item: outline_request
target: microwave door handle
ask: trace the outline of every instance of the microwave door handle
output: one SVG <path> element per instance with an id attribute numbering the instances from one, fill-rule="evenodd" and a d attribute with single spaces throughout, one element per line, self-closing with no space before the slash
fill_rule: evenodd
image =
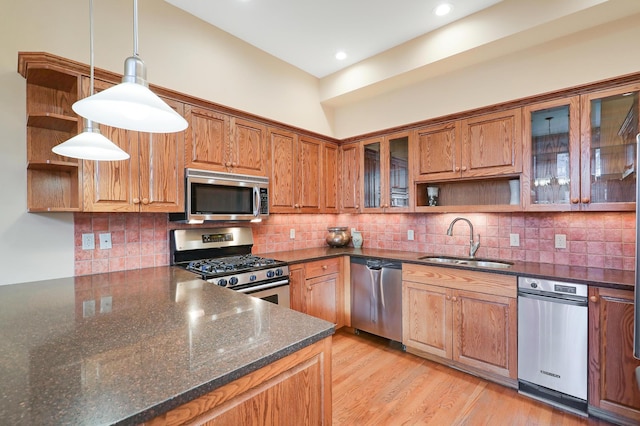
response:
<path id="1" fill-rule="evenodd" d="M 261 200 L 259 188 L 256 186 L 253 187 L 254 199 L 254 206 L 256 206 L 253 213 L 254 217 L 258 217 L 261 210 Z"/>

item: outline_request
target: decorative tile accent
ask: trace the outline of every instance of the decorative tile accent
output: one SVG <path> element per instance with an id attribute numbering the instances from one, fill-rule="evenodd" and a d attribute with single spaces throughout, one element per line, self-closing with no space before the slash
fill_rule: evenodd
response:
<path id="1" fill-rule="evenodd" d="M 463 256 L 468 255 L 469 227 L 463 222 L 456 223 L 452 238 L 445 235 L 449 224 L 458 215 L 467 218 L 474 224 L 474 233 L 481 236 L 481 246 L 477 253 L 478 257 L 631 270 L 635 270 L 635 214 L 631 212 L 618 213 L 572 212 L 558 213 L 424 214 L 294 215 L 272 214 L 267 221 L 257 224 L 244 224 L 253 228 L 255 254 L 326 246 L 327 227 L 344 226 L 358 229 L 364 236 L 364 247 Z M 80 275 L 169 265 L 169 230 L 190 226 L 169 222 L 167 214 L 103 213 L 76 213 L 75 218 L 75 275 Z M 112 250 L 100 250 L 98 243 L 95 250 L 81 250 L 81 234 L 94 233 L 112 232 Z M 567 235 L 567 249 L 555 249 L 554 244 L 555 234 Z M 520 247 L 509 247 L 509 236 L 512 232 L 520 235 Z M 237 226 L 233 223 L 221 223 L 214 225 L 200 225 L 196 227 Z M 407 241 L 407 230 L 414 230 L 414 241 Z M 289 239 L 290 229 L 295 229 L 296 239 Z"/>

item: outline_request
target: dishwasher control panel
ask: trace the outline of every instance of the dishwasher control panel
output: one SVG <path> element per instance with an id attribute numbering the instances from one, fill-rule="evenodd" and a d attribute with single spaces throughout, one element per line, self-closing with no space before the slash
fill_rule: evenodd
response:
<path id="1" fill-rule="evenodd" d="M 575 296 L 588 297 L 588 286 L 585 284 L 561 282 L 552 280 L 529 277 L 518 277 L 518 290 L 523 291 L 547 293 L 555 293 L 559 295 L 563 294 Z"/>

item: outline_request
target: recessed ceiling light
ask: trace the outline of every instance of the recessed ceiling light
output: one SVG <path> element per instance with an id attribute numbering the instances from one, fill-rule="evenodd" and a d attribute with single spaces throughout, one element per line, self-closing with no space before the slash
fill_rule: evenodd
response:
<path id="1" fill-rule="evenodd" d="M 443 3 L 439 5 L 433 11 L 435 15 L 439 16 L 443 16 L 448 14 L 452 11 L 453 7 L 454 6 L 449 3 Z"/>
<path id="2" fill-rule="evenodd" d="M 338 51 L 335 56 L 336 59 L 338 60 L 342 60 L 346 59 L 347 55 L 346 52 L 342 51 Z"/>

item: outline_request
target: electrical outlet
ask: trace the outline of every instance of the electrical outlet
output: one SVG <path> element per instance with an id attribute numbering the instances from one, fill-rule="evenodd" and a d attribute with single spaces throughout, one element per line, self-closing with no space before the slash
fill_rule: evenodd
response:
<path id="1" fill-rule="evenodd" d="M 86 300 L 84 301 L 83 302 L 83 316 L 84 318 L 91 317 L 95 316 L 95 300 Z"/>
<path id="2" fill-rule="evenodd" d="M 102 296 L 100 300 L 100 313 L 107 313 L 111 312 L 112 308 L 112 296 Z"/>
<path id="3" fill-rule="evenodd" d="M 295 240 L 295 229 L 290 229 L 290 234 L 289 238 L 293 240 L 294 238 Z"/>
<path id="4" fill-rule="evenodd" d="M 555 234 L 555 248 L 558 249 L 566 249 L 566 235 L 564 234 Z"/>
<path id="5" fill-rule="evenodd" d="M 100 249 L 111 249 L 112 247 L 111 237 L 111 233 L 101 233 L 99 235 Z"/>
<path id="6" fill-rule="evenodd" d="M 414 230 L 408 230 L 407 233 L 407 238 L 409 241 L 413 241 L 414 239 Z"/>
<path id="7" fill-rule="evenodd" d="M 84 233 L 86 234 L 82 234 L 82 249 L 85 250 L 91 250 L 95 249 L 95 237 L 93 233 Z"/>
<path id="8" fill-rule="evenodd" d="M 513 247 L 520 247 L 519 234 L 515 233 L 511 233 L 510 236 L 510 246 Z"/>

